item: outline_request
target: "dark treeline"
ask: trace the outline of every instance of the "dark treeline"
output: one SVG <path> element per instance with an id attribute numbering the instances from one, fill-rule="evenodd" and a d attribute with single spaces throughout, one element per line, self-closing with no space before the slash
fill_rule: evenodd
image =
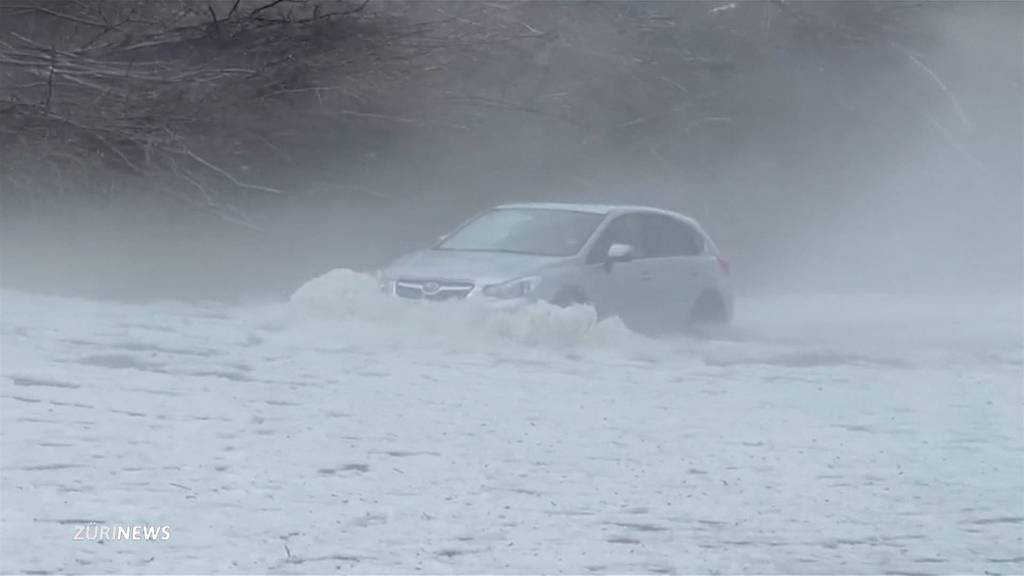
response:
<path id="1" fill-rule="evenodd" d="M 1022 39 L 1024 9 L 1017 3 L 825 2 L 433 2 L 273 0 L 145 1 L 11 0 L 0 7 L 0 279 L 6 286 L 122 296 L 222 297 L 286 292 L 309 276 L 336 266 L 371 269 L 402 250 L 417 246 L 478 209 L 504 200 L 547 199 L 650 203 L 687 212 L 703 220 L 735 260 L 738 277 L 750 287 L 965 288 L 1018 285 L 1021 279 Z"/>

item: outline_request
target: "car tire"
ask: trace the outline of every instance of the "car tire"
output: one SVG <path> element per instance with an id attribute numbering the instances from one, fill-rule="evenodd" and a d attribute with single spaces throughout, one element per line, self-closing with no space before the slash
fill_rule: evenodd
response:
<path id="1" fill-rule="evenodd" d="M 706 291 L 701 293 L 691 309 L 689 320 L 690 324 L 706 325 L 709 324 L 723 324 L 727 323 L 731 320 L 728 307 L 725 300 L 719 292 L 715 291 Z"/>
<path id="2" fill-rule="evenodd" d="M 566 288 L 559 291 L 551 301 L 553 305 L 564 308 L 575 305 L 588 305 L 589 302 L 585 295 L 578 288 Z"/>

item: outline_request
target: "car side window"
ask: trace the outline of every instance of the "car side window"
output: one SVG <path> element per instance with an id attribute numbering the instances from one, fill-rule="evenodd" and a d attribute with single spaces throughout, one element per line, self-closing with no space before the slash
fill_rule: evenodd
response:
<path id="1" fill-rule="evenodd" d="M 598 263 L 603 262 L 611 245 L 616 243 L 632 245 L 635 249 L 634 258 L 644 258 L 644 240 L 643 223 L 638 214 L 627 214 L 617 217 L 609 223 L 591 249 L 587 257 L 587 263 Z"/>
<path id="2" fill-rule="evenodd" d="M 671 217 L 657 214 L 644 215 L 644 230 L 645 250 L 647 257 L 666 257 L 691 256 L 700 254 L 704 248 L 704 239 L 702 234 L 687 223 Z"/>

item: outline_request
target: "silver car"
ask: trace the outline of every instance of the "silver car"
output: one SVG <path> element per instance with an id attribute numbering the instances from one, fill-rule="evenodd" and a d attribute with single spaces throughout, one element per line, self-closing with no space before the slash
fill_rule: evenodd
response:
<path id="1" fill-rule="evenodd" d="M 733 298 L 728 265 L 713 242 L 694 219 L 669 211 L 638 206 L 545 203 L 505 204 L 480 213 L 441 239 L 434 247 L 403 256 L 378 274 L 382 290 L 402 298 L 432 301 L 456 299 L 544 300 L 560 306 L 583 304 L 594 306 L 600 317 L 617 316 L 633 328 L 668 328 L 691 322 L 728 322 L 732 316 Z"/>

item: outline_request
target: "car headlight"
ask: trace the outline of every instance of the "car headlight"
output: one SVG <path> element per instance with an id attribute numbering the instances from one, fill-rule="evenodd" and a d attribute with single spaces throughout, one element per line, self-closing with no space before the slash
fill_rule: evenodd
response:
<path id="1" fill-rule="evenodd" d="M 498 284 L 490 285 L 483 287 L 483 294 L 491 297 L 505 299 L 517 298 L 525 296 L 535 290 L 540 283 L 540 277 L 525 277 Z"/>

